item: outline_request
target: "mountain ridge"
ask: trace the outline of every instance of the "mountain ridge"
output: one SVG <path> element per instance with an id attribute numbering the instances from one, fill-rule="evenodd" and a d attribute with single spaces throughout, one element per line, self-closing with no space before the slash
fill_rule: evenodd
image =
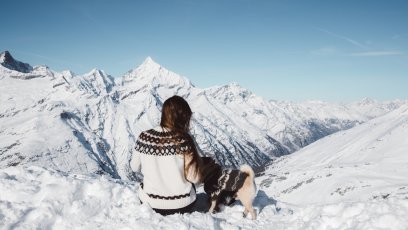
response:
<path id="1" fill-rule="evenodd" d="M 0 67 L 1 92 L 0 103 L 1 134 L 0 149 L 0 167 L 23 164 L 37 164 L 71 172 L 94 172 L 107 173 L 114 177 L 136 178 L 128 165 L 137 138 L 140 132 L 159 124 L 161 106 L 165 99 L 176 94 L 183 97 L 188 101 L 194 112 L 191 131 L 196 139 L 203 154 L 214 157 L 225 167 L 237 167 L 241 164 L 247 163 L 261 171 L 266 163 L 277 157 L 289 154 L 329 134 L 358 125 L 373 117 L 382 115 L 400 106 L 405 101 L 372 104 L 360 111 L 358 105 L 348 105 L 301 103 L 269 101 L 262 98 L 234 83 L 224 86 L 217 86 L 203 89 L 195 87 L 188 79 L 168 70 L 156 63 L 151 58 L 147 58 L 144 63 L 126 73 L 119 82 L 103 71 L 95 69 L 86 74 L 77 75 L 69 71 L 55 72 L 46 67 L 38 68 L 29 73 L 23 73 Z M 66 130 L 59 138 L 57 129 Z M 39 141 L 33 136 L 41 136 L 46 137 Z M 17 93 L 20 88 L 23 92 Z M 54 124 L 48 127 L 47 123 Z"/>

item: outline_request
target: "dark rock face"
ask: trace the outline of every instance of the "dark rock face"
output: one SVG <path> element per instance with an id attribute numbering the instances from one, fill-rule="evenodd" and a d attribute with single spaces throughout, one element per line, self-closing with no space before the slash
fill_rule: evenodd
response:
<path id="1" fill-rule="evenodd" d="M 13 70 L 24 73 L 28 73 L 32 71 L 34 69 L 29 64 L 18 61 L 14 59 L 8 51 L 5 51 L 0 54 L 0 60 L 1 60 L 0 64 L 6 68 L 12 70 Z"/>

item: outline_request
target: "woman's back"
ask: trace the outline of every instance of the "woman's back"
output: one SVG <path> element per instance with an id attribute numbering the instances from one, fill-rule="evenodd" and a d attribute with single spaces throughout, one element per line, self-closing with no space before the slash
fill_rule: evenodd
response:
<path id="1" fill-rule="evenodd" d="M 140 167 L 144 177 L 141 189 L 139 191 L 140 200 L 147 203 L 158 212 L 164 214 L 169 214 L 178 212 L 182 213 L 190 211 L 196 198 L 196 192 L 194 186 L 191 182 L 196 182 L 201 175 L 201 160 L 192 137 L 188 134 L 192 112 L 187 102 L 181 97 L 176 95 L 167 99 L 163 104 L 161 121 L 159 126 L 153 129 L 142 132 L 139 137 L 131 162 L 131 166 L 134 171 L 139 171 Z"/>
<path id="2" fill-rule="evenodd" d="M 176 209 L 184 207 L 195 201 L 195 190 L 192 184 L 186 179 L 185 172 L 185 155 L 191 152 L 193 147 L 191 141 L 185 136 L 175 133 L 177 132 L 168 131 L 159 126 L 153 129 L 148 130 L 141 133 L 137 142 L 136 151 L 132 160 L 132 168 L 137 169 L 137 164 L 141 165 L 141 171 L 144 177 L 143 182 L 143 187 L 139 192 L 141 201 L 149 203 L 152 208 L 159 209 Z"/>

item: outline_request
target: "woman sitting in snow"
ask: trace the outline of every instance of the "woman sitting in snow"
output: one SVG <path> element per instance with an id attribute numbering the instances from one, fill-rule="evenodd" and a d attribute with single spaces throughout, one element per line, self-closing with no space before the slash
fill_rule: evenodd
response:
<path id="1" fill-rule="evenodd" d="M 144 177 L 139 190 L 139 197 L 142 202 L 148 204 L 158 213 L 164 215 L 168 215 L 176 213 L 187 213 L 192 211 L 196 198 L 196 191 L 193 183 L 197 183 L 200 176 L 201 160 L 194 142 L 192 138 L 188 133 L 192 112 L 187 102 L 182 97 L 174 96 L 165 101 L 163 105 L 161 121 L 160 126 L 154 128 L 141 133 L 136 144 L 135 151 L 130 162 L 131 166 L 134 171 L 141 171 Z"/>

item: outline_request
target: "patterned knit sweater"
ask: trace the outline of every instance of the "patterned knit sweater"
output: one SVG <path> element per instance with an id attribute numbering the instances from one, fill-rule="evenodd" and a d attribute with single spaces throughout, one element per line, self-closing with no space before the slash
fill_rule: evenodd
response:
<path id="1" fill-rule="evenodd" d="M 159 209 L 177 209 L 185 207 L 195 201 L 196 197 L 196 193 L 193 185 L 185 177 L 184 169 L 186 164 L 183 153 L 191 152 L 192 148 L 191 143 L 187 138 L 178 136 L 173 132 L 164 130 L 160 126 L 153 129 L 142 132 L 139 137 L 131 161 L 131 166 L 134 171 L 141 171 L 144 177 L 143 182 L 139 191 L 139 198 L 144 203 L 148 203 L 152 208 Z"/>

